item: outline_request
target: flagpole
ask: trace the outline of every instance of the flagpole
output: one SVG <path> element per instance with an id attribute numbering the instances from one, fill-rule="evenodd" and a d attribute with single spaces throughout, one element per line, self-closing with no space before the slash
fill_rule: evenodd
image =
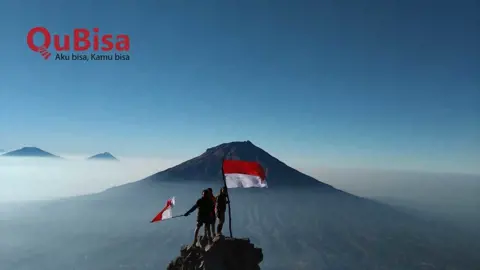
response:
<path id="1" fill-rule="evenodd" d="M 225 188 L 228 201 L 228 205 L 229 219 L 229 227 L 230 237 L 233 238 L 232 229 L 231 206 L 231 200 L 230 200 L 225 176 L 223 166 L 225 158 L 224 156 L 222 159 L 222 165 L 221 163 L 222 171 L 222 175 L 224 183 L 224 186 Z"/>
<path id="2" fill-rule="evenodd" d="M 163 221 L 177 218 L 182 217 L 184 217 L 184 215 L 175 215 L 177 216 L 173 216 L 169 218 L 162 220 Z M 150 221 L 150 223 L 154 223 L 154 221 Z"/>

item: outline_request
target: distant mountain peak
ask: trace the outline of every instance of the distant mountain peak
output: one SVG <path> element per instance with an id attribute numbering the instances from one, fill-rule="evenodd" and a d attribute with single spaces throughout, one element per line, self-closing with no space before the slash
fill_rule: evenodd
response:
<path id="1" fill-rule="evenodd" d="M 39 148 L 30 146 L 28 147 L 24 147 L 4 154 L 1 156 L 16 157 L 44 157 L 59 158 L 59 156 L 54 155 Z"/>
<path id="2" fill-rule="evenodd" d="M 208 148 L 205 152 L 200 155 L 171 168 L 148 177 L 149 180 L 174 179 L 179 181 L 184 180 L 193 180 L 222 181 L 221 169 L 222 159 L 227 159 L 251 161 L 259 162 L 266 170 L 269 187 L 282 186 L 297 186 L 314 185 L 334 188 L 290 167 L 248 140 L 246 141 L 236 141 L 220 144 L 216 146 Z"/>
<path id="3" fill-rule="evenodd" d="M 87 159 L 92 160 L 113 160 L 118 161 L 118 159 L 112 155 L 112 154 L 108 152 L 103 152 L 105 153 L 100 153 L 92 156 Z"/>

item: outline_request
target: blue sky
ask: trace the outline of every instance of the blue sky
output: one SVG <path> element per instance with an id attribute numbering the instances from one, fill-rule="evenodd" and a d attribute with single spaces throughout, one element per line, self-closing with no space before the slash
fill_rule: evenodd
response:
<path id="1" fill-rule="evenodd" d="M 106 151 L 125 156 L 187 158 L 201 153 L 208 147 L 232 140 L 250 140 L 279 158 L 300 166 L 368 167 L 480 173 L 480 45 L 478 11 L 478 1 L 212 1 L 81 1 L 8 1 L 0 2 L 0 21 L 3 36 L 0 48 L 3 53 L 0 65 L 0 148 L 13 149 L 32 144 L 53 153 L 89 154 Z M 131 39 L 130 61 L 81 62 L 44 60 L 26 47 L 26 34 L 33 26 L 44 26 L 55 33 L 72 33 L 73 29 L 99 27 L 102 33 L 128 33 Z"/>

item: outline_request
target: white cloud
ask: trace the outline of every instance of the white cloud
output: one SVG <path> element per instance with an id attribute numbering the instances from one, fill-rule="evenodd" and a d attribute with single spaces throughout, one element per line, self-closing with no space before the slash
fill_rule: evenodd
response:
<path id="1" fill-rule="evenodd" d="M 77 195 L 99 192 L 108 188 L 142 179 L 150 175 L 180 163 L 180 161 L 155 158 L 138 158 L 118 157 L 121 162 L 95 161 L 86 161 L 84 156 L 69 156 L 67 160 L 61 160 L 30 158 L 0 158 L 0 201 L 16 201 L 44 199 Z"/>

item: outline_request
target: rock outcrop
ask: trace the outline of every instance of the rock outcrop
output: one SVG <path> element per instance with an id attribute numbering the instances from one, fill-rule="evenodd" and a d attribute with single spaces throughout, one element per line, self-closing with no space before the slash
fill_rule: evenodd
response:
<path id="1" fill-rule="evenodd" d="M 213 240 L 213 244 L 208 244 L 206 239 L 201 239 L 196 246 L 184 246 L 181 248 L 180 255 L 168 265 L 167 270 L 260 270 L 259 264 L 263 259 L 262 249 L 255 247 L 248 238 L 246 239 L 231 238 L 222 236 L 216 236 Z"/>

